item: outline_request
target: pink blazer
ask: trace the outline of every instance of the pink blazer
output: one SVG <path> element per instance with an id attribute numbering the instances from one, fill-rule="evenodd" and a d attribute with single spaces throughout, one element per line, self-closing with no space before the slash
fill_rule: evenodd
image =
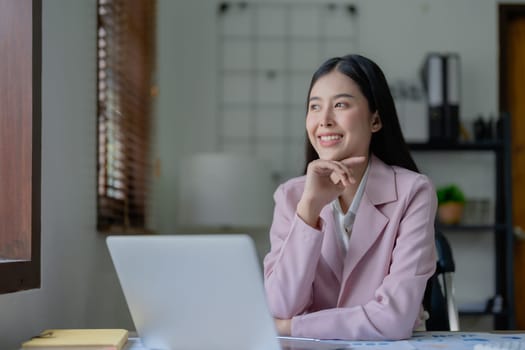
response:
<path id="1" fill-rule="evenodd" d="M 264 275 L 267 298 L 273 316 L 282 319 L 292 319 L 292 336 L 331 339 L 366 340 L 405 339 L 410 337 L 417 323 L 427 279 L 434 273 L 436 262 L 434 238 L 434 223 L 437 201 L 434 187 L 426 176 L 395 166 L 388 166 L 376 157 L 372 156 L 365 190 L 357 212 L 346 257 L 337 238 L 331 205 L 325 206 L 321 213 L 321 229 L 317 230 L 304 223 L 296 214 L 296 206 L 304 190 L 305 177 L 294 178 L 279 186 L 274 195 L 275 203 L 274 217 L 270 232 L 271 249 L 264 260 Z"/>

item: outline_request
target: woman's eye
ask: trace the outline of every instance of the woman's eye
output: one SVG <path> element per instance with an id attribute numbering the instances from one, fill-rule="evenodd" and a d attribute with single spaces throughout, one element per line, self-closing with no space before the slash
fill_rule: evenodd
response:
<path id="1" fill-rule="evenodd" d="M 341 102 L 337 102 L 334 107 L 337 108 L 343 108 L 347 105 L 345 103 Z"/>
<path id="2" fill-rule="evenodd" d="M 311 106 L 310 104 L 310 110 L 314 111 L 318 111 L 320 108 L 320 106 L 316 104 L 312 104 Z"/>

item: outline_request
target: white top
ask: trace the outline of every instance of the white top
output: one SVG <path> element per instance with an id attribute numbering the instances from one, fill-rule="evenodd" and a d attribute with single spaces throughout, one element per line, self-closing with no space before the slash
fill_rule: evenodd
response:
<path id="1" fill-rule="evenodd" d="M 333 210 L 334 220 L 337 224 L 336 227 L 338 236 L 341 238 L 345 252 L 347 251 L 352 228 L 359 205 L 363 195 L 367 180 L 369 168 L 370 168 L 370 160 L 360 182 L 351 204 L 346 214 L 343 212 L 337 197 L 332 203 Z"/>

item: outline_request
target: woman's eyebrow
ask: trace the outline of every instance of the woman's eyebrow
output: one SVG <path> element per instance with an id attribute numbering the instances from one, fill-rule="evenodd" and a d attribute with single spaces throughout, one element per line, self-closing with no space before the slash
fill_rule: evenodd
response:
<path id="1" fill-rule="evenodd" d="M 340 93 L 342 94 L 338 94 L 334 96 L 334 99 L 345 97 L 348 98 L 354 98 L 354 96 L 350 94 L 346 93 Z"/>
<path id="2" fill-rule="evenodd" d="M 347 93 L 341 93 L 333 96 L 333 99 L 342 98 L 344 97 L 349 98 L 354 98 L 355 96 L 351 94 Z M 320 100 L 321 100 L 321 98 L 316 96 L 313 96 L 309 98 L 309 101 Z"/>

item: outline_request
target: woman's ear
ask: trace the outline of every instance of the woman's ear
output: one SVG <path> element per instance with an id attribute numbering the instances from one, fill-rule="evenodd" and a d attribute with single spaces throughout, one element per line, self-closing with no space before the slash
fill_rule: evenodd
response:
<path id="1" fill-rule="evenodd" d="M 382 122 L 380 117 L 377 111 L 372 115 L 371 128 L 372 132 L 376 132 L 380 130 L 382 127 Z"/>

